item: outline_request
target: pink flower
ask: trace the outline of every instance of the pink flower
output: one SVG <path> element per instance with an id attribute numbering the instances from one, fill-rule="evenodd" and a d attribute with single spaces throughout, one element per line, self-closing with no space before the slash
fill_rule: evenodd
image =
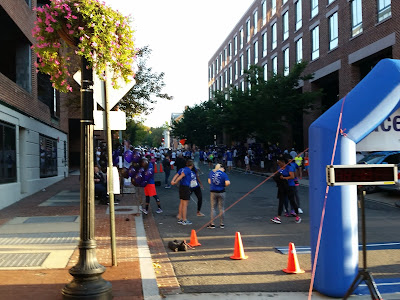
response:
<path id="1" fill-rule="evenodd" d="M 48 28 L 47 26 L 45 30 L 50 33 L 54 32 L 54 29 L 50 26 L 48 26 Z"/>
<path id="2" fill-rule="evenodd" d="M 80 26 L 78 28 L 79 30 L 83 30 L 84 28 Z"/>
<path id="3" fill-rule="evenodd" d="M 78 17 L 74 15 L 72 15 L 73 20 L 74 19 L 78 19 Z"/>
<path id="4" fill-rule="evenodd" d="M 71 36 L 74 32 L 73 30 L 69 30 L 68 32 Z"/>
<path id="5" fill-rule="evenodd" d="M 71 27 L 71 25 L 67 23 L 66 26 L 69 30 Z"/>

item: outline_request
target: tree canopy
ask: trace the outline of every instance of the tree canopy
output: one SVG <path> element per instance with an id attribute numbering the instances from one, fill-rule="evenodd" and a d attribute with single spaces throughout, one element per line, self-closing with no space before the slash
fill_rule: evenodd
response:
<path id="1" fill-rule="evenodd" d="M 312 104 L 322 92 L 302 92 L 300 88 L 300 81 L 312 79 L 312 74 L 302 75 L 307 65 L 306 61 L 295 65 L 287 76 L 276 74 L 265 82 L 262 68 L 254 65 L 245 71 L 245 81 L 249 87 L 243 91 L 234 86 L 222 91 L 216 91 L 212 99 L 188 108 L 183 114 L 183 118 L 172 124 L 172 135 L 181 138 L 186 138 L 188 143 L 192 143 L 201 146 L 213 144 L 214 135 L 222 136 L 224 132 L 229 135 L 233 141 L 245 141 L 249 137 L 253 137 L 262 142 L 279 142 L 282 135 L 287 133 L 289 128 L 293 129 L 293 135 L 297 134 L 298 128 L 303 119 L 303 114 L 312 108 Z"/>

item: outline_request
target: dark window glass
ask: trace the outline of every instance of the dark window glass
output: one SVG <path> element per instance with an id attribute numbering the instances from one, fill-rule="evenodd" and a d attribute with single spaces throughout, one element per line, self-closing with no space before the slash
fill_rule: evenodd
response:
<path id="1" fill-rule="evenodd" d="M 4 123 L 0 123 L 0 183 L 16 182 L 17 177 L 16 166 L 16 130 L 15 126 L 6 124 Z"/>
<path id="2" fill-rule="evenodd" d="M 40 176 L 41 178 L 46 177 L 58 176 L 57 163 L 57 140 L 49 138 L 44 136 L 40 136 Z"/>

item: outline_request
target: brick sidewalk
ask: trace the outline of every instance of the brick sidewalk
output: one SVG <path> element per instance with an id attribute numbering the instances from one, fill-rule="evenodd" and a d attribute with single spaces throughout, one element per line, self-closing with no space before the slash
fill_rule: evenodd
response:
<path id="1" fill-rule="evenodd" d="M 104 279 L 112 283 L 114 300 L 142 300 L 143 296 L 136 236 L 136 232 L 134 215 L 122 214 L 116 215 L 117 256 L 118 266 L 111 266 L 111 248 L 109 224 L 109 217 L 106 213 L 107 207 L 98 205 L 96 209 L 95 233 L 97 245 L 97 258 L 100 264 L 106 267 L 106 271 L 103 275 Z M 79 251 L 75 250 L 66 269 L 14 270 L 0 270 L 0 294 L 1 299 L 13 300 L 28 299 L 53 300 L 62 299 L 61 291 L 64 286 L 73 280 L 68 271 L 77 261 Z M 12 205 L 0 211 L 0 225 L 1 225 L 16 217 L 42 216 L 79 215 L 79 206 L 38 207 L 38 205 L 64 190 L 79 191 L 79 177 L 73 175 L 31 196 L 27 197 Z M 123 206 L 135 205 L 132 194 L 131 195 L 117 196 Z"/>

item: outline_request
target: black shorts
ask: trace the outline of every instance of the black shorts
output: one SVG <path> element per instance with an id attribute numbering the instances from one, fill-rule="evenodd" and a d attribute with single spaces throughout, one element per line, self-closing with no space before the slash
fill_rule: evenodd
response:
<path id="1" fill-rule="evenodd" d="M 190 193 L 191 195 L 190 187 L 188 186 L 184 186 L 180 185 L 179 190 L 179 196 L 181 200 L 190 200 Z"/>

